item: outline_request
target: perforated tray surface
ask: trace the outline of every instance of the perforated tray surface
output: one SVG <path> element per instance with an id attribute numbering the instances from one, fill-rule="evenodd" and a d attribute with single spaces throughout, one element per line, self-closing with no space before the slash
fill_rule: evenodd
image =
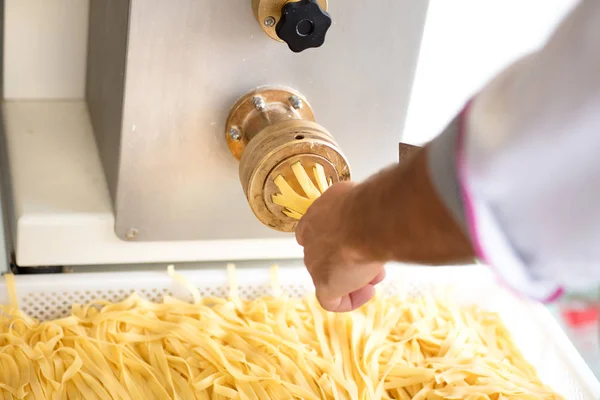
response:
<path id="1" fill-rule="evenodd" d="M 392 265 L 388 269 L 388 276 L 379 290 L 384 295 L 448 294 L 449 290 L 460 304 L 476 304 L 489 310 L 499 312 L 522 352 L 537 370 L 542 380 L 550 385 L 569 400 L 584 400 L 600 399 L 600 384 L 549 312 L 543 305 L 516 298 L 498 285 L 493 274 L 484 266 L 432 268 Z M 33 317 L 43 320 L 52 319 L 68 315 L 72 303 L 86 303 L 98 299 L 117 301 L 123 300 L 134 291 L 151 300 L 160 302 L 165 294 L 184 299 L 192 299 L 183 287 L 168 276 L 165 272 L 129 272 L 81 273 L 54 275 L 36 275 L 16 276 L 18 296 L 21 309 Z M 230 290 L 228 272 L 223 268 L 179 272 L 199 289 L 201 296 L 227 296 Z M 239 297 L 250 298 L 272 294 L 269 268 L 241 268 L 236 271 Z M 312 292 L 312 281 L 303 267 L 280 268 L 279 279 L 282 291 L 292 296 L 302 296 Z M 0 304 L 8 303 L 6 284 L 0 279 Z"/>

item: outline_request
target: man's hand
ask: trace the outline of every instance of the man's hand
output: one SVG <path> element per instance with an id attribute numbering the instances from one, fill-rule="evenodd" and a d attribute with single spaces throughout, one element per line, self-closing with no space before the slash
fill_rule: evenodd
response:
<path id="1" fill-rule="evenodd" d="M 325 310 L 339 312 L 350 311 L 359 307 L 371 299 L 374 294 L 374 286 L 385 278 L 384 262 L 395 261 L 434 265 L 442 265 L 456 262 L 471 261 L 474 257 L 474 251 L 469 240 L 439 198 L 430 181 L 427 165 L 427 149 L 420 150 L 403 162 L 382 171 L 360 184 L 348 183 L 338 183 L 327 190 L 313 203 L 300 221 L 296 230 L 297 241 L 304 247 L 304 260 L 315 285 L 317 297 Z"/>
<path id="2" fill-rule="evenodd" d="M 339 312 L 351 311 L 361 306 L 371 299 L 375 292 L 374 286 L 385 278 L 384 263 L 376 261 L 356 248 L 351 247 L 349 235 L 352 231 L 347 224 L 351 216 L 346 203 L 356 184 L 348 182 L 336 184 L 330 188 L 318 199 L 311 206 L 298 225 L 296 232 L 298 243 L 304 247 L 304 260 L 307 268 L 312 277 L 316 290 L 316 295 L 321 305 L 325 310 Z"/>

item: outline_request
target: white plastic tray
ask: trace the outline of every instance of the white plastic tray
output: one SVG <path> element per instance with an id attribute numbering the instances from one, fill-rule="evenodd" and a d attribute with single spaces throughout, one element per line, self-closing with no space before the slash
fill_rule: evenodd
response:
<path id="1" fill-rule="evenodd" d="M 600 400 L 600 384 L 549 312 L 544 306 L 517 298 L 498 286 L 494 276 L 487 268 L 482 266 L 432 268 L 397 266 L 388 266 L 388 277 L 379 290 L 384 294 L 404 294 L 413 295 L 452 291 L 460 303 L 467 304 L 475 303 L 487 309 L 499 312 L 523 353 L 537 370 L 542 380 L 550 385 L 569 400 Z M 67 315 L 72 303 L 86 303 L 99 298 L 114 301 L 122 300 L 134 291 L 153 301 L 160 301 L 165 294 L 185 299 L 191 298 L 185 290 L 167 275 L 165 266 L 165 272 L 114 272 L 16 276 L 18 296 L 21 309 L 38 319 L 51 319 Z M 188 270 L 179 272 L 197 286 L 203 296 L 227 296 L 229 291 L 229 279 L 225 267 L 217 269 Z M 236 272 L 239 288 L 238 293 L 241 297 L 250 298 L 271 293 L 269 268 L 238 268 Z M 288 267 L 279 269 L 279 279 L 282 289 L 290 295 L 299 296 L 309 293 L 312 289 L 312 283 L 306 271 L 300 267 Z M 0 288 L 0 303 L 4 304 L 8 301 L 5 283 L 1 279 Z"/>

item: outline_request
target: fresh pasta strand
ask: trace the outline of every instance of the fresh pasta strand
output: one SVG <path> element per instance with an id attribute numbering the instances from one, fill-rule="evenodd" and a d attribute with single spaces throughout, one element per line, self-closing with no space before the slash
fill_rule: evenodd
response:
<path id="1" fill-rule="evenodd" d="M 238 297 L 238 284 L 235 264 L 231 263 L 230 262 L 227 266 L 228 277 L 229 281 L 229 298 L 232 299 L 237 299 Z"/>
<path id="2" fill-rule="evenodd" d="M 194 304 L 198 304 L 201 302 L 201 298 L 200 294 L 196 288 L 187 280 L 179 274 L 175 272 L 175 268 L 174 265 L 169 265 L 167 268 L 168 275 L 173 279 L 179 283 L 185 288 L 189 291 L 192 296 Z"/>
<path id="3" fill-rule="evenodd" d="M 300 161 L 299 161 L 290 166 L 295 178 L 302 189 L 303 194 L 297 193 L 290 185 L 282 175 L 277 176 L 274 181 L 280 192 L 280 193 L 271 196 L 273 203 L 283 207 L 282 213 L 293 219 L 300 220 L 312 203 L 332 185 L 331 177 L 328 183 L 324 167 L 317 163 L 311 170 L 316 183 L 314 183 L 306 170 Z"/>
<path id="4" fill-rule="evenodd" d="M 102 302 L 73 306 L 70 317 L 42 322 L 30 319 L 16 307 L 0 305 L 0 398 L 19 399 L 200 399 L 204 400 L 341 399 L 371 400 L 386 399 L 465 399 L 469 400 L 534 399 L 563 399 L 539 380 L 535 371 L 520 353 L 498 315 L 473 306 L 463 307 L 431 297 L 405 298 L 379 296 L 353 313 L 337 314 L 324 311 L 313 296 L 302 298 L 269 296 L 250 301 L 240 299 L 233 265 L 229 266 L 231 298 L 201 298 L 197 290 L 170 266 L 169 274 L 193 292 L 193 304 L 167 297 L 160 303 L 152 303 L 135 294 L 118 303 Z M 6 275 L 11 301 L 17 301 L 14 277 Z M 280 290 L 277 274 L 273 271 L 271 283 L 275 293 Z"/>
<path id="5" fill-rule="evenodd" d="M 6 274 L 5 275 L 5 279 L 8 291 L 9 302 L 9 306 L 18 309 L 18 298 L 16 290 L 16 285 L 14 280 L 14 276 L 12 273 L 8 273 Z"/>
<path id="6" fill-rule="evenodd" d="M 282 292 L 280 283 L 279 278 L 279 267 L 277 264 L 273 264 L 270 268 L 270 278 L 271 286 L 273 297 L 280 297 Z"/>

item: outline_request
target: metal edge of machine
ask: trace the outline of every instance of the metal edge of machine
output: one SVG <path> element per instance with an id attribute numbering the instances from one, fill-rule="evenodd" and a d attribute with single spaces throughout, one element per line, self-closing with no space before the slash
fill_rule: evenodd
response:
<path id="1" fill-rule="evenodd" d="M 8 215 L 10 203 L 7 199 L 10 198 L 10 193 L 8 157 L 5 141 L 3 108 L 0 106 L 0 221 L 1 225 L 0 234 L 0 275 L 9 271 L 10 257 L 13 248 L 11 239 L 12 235 L 10 231 L 9 220 Z M 5 9 L 5 0 L 0 0 L 0 93 L 4 94 L 4 31 Z"/>
<path id="2" fill-rule="evenodd" d="M 85 100 L 97 148 L 104 171 L 105 178 L 114 204 L 116 200 L 119 176 L 121 148 L 121 134 L 125 103 L 125 87 L 127 76 L 127 62 L 129 39 L 129 31 L 132 0 L 124 0 L 117 2 L 91 0 L 88 19 L 88 39 L 86 71 Z"/>

